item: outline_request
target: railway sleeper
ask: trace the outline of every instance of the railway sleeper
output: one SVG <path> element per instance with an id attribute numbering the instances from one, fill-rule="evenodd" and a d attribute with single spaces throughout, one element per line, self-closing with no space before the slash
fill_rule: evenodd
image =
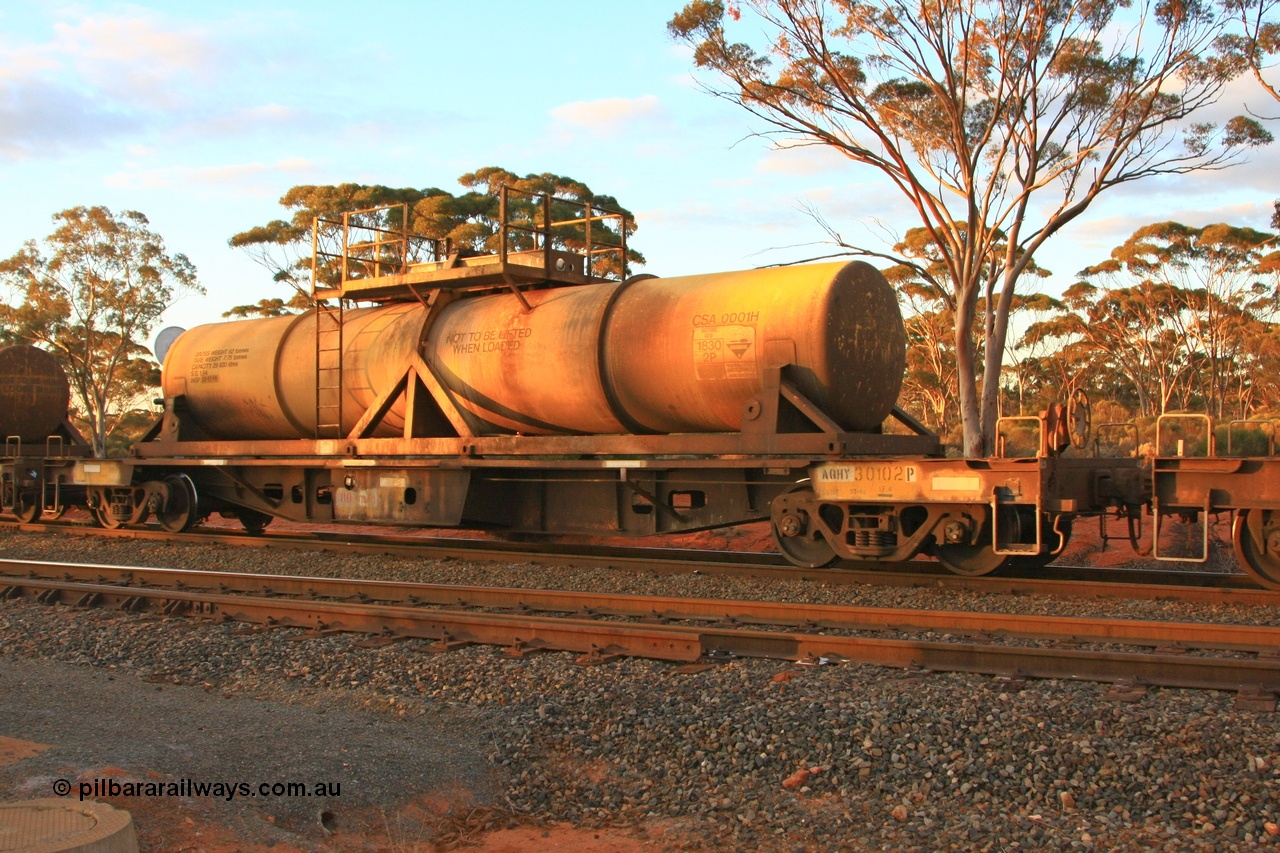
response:
<path id="1" fill-rule="evenodd" d="M 1259 688 L 1244 688 L 1237 693 L 1234 703 L 1236 709 L 1260 712 L 1274 712 L 1277 707 L 1277 697 L 1276 693 Z"/>

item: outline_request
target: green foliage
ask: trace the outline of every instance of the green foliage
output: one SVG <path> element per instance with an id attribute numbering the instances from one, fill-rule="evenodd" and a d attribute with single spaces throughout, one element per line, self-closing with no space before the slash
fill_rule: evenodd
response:
<path id="1" fill-rule="evenodd" d="M 158 382 L 158 369 L 143 343 L 165 310 L 184 294 L 204 292 L 197 282 L 195 268 L 183 254 L 168 254 L 161 237 L 150 230 L 146 216 L 133 210 L 117 214 L 102 206 L 73 208 L 54 215 L 55 230 L 42 244 L 31 239 L 16 254 L 0 262 L 0 284 L 8 288 L 9 299 L 0 305 L 0 323 L 9 339 L 38 345 L 58 355 L 66 370 L 96 454 L 105 453 L 107 437 L 132 404 Z"/>
<path id="2" fill-rule="evenodd" d="M 240 319 L 251 317 L 273 317 L 284 316 L 295 312 L 290 309 L 295 307 L 292 300 L 287 303 L 281 298 L 265 298 L 252 305 L 234 307 L 221 315 L 225 318 Z"/>
<path id="3" fill-rule="evenodd" d="M 1280 92 L 1274 79 L 1268 79 L 1264 72 L 1270 70 L 1272 59 L 1280 54 L 1280 21 L 1275 20 L 1280 7 L 1280 0 L 1220 0 L 1221 7 L 1232 20 L 1233 29 L 1216 40 L 1214 54 L 1205 61 L 1223 67 L 1233 74 L 1250 72 L 1260 86 L 1276 100 L 1280 102 Z"/>
<path id="4" fill-rule="evenodd" d="M 317 217 L 328 222 L 319 234 L 321 257 L 316 271 L 321 283 L 332 286 L 341 279 L 341 263 L 332 257 L 341 254 L 343 214 L 404 203 L 408 208 L 409 263 L 430 258 L 436 250 L 495 253 L 499 246 L 499 196 L 502 185 L 524 192 L 511 194 L 507 219 L 526 226 L 541 224 L 543 211 L 526 193 L 549 193 L 561 200 L 552 204 L 551 221 L 581 219 L 584 203 L 595 209 L 625 213 L 628 237 L 636 230 L 634 219 L 612 196 L 594 193 L 586 184 L 569 177 L 546 173 L 521 176 L 498 167 L 487 167 L 462 175 L 457 182 L 468 191 L 458 195 L 436 188 L 418 189 L 356 184 L 294 186 L 279 201 L 293 213 L 288 220 L 276 220 L 233 235 L 228 244 L 245 250 L 272 273 L 272 279 L 295 289 L 290 299 L 267 298 L 254 305 L 233 307 L 225 316 L 272 316 L 304 310 L 309 306 L 312 259 L 312 223 Z M 356 218 L 361 226 L 399 232 L 406 229 L 398 208 Z M 581 251 L 586 247 L 582 225 L 565 225 L 554 230 L 554 247 Z M 592 223 L 592 244 L 621 247 L 622 237 L 616 219 Z M 594 271 L 598 276 L 622 274 L 620 251 L 595 256 Z M 508 234 L 509 251 L 532 248 L 532 235 L 514 230 Z M 644 257 L 628 245 L 627 264 L 644 264 Z"/>
<path id="5" fill-rule="evenodd" d="M 1275 420 L 1264 418 L 1257 418 L 1246 423 L 1224 424 L 1216 427 L 1215 432 L 1217 451 L 1220 455 L 1245 456 L 1261 457 L 1273 455 L 1274 449 L 1273 434 L 1278 424 Z"/>

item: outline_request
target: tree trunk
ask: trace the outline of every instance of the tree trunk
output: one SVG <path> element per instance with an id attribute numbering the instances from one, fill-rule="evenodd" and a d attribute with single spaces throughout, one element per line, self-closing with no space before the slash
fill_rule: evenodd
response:
<path id="1" fill-rule="evenodd" d="M 993 453 L 999 415 L 1000 378 L 1008 327 L 1008 320 L 1017 279 L 1014 273 L 1009 269 L 1005 274 L 997 307 L 994 308 L 994 324 L 990 322 L 984 361 L 984 378 L 982 395 L 981 426 L 982 456 L 989 456 Z M 993 309 L 988 298 L 988 316 L 992 316 Z"/>
<path id="2" fill-rule="evenodd" d="M 958 394 L 963 437 L 963 450 L 966 457 L 979 457 L 984 455 L 984 438 L 979 410 L 976 371 L 976 359 L 971 332 L 975 311 L 974 300 L 966 295 L 956 300 L 955 336 Z"/>

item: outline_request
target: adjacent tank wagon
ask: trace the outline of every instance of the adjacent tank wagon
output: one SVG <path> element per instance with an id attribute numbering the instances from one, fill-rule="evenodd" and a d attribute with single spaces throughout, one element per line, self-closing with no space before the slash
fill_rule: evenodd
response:
<path id="1" fill-rule="evenodd" d="M 89 446 L 67 418 L 71 389 L 65 371 L 54 356 L 33 346 L 16 345 L 0 348 L 0 434 L 5 440 L 4 453 L 0 461 L 0 510 L 29 523 L 44 515 L 55 517 L 61 515 L 69 504 L 83 502 L 84 492 L 73 485 L 74 462 L 89 455 Z"/>

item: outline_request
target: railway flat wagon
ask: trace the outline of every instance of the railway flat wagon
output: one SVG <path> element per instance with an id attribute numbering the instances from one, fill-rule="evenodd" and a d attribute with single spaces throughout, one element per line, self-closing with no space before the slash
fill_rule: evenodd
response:
<path id="1" fill-rule="evenodd" d="M 278 517 L 304 522 L 488 528 L 515 534 L 643 535 L 703 529 L 769 519 L 780 551 L 797 566 L 819 566 L 839 558 L 886 563 L 929 552 L 957 573 L 986 574 L 1011 563 L 1047 563 L 1062 549 L 1075 518 L 1139 502 L 1141 469 L 1137 459 L 1100 460 L 1081 455 L 1088 410 L 1078 408 L 1034 420 L 1039 448 L 1020 458 L 946 459 L 937 436 L 895 405 L 904 368 L 905 334 L 894 292 L 876 269 L 858 261 L 670 278 L 600 274 L 604 258 L 625 271 L 625 227 L 604 227 L 616 214 L 585 207 L 569 221 L 551 221 L 551 199 L 534 199 L 543 217 L 515 222 L 504 190 L 496 252 L 479 256 L 440 246 L 416 260 L 409 233 L 357 223 L 407 220 L 368 210 L 343 219 L 343 247 L 329 260 L 343 272 L 330 284 L 313 275 L 313 309 L 303 315 L 200 326 L 179 336 L 163 355 L 164 416 L 127 459 L 75 468 L 96 518 L 106 526 L 140 523 L 154 515 L 167 530 L 184 530 L 212 512 L 238 517 L 253 532 Z M 572 251 L 556 240 L 568 227 L 581 236 Z"/>

